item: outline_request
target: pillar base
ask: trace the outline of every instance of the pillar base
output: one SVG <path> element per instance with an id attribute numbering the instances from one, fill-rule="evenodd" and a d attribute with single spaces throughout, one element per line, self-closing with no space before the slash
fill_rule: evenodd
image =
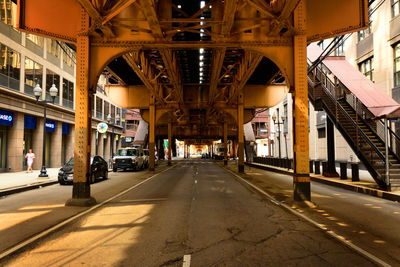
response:
<path id="1" fill-rule="evenodd" d="M 72 198 L 68 200 L 67 201 L 65 205 L 66 206 L 71 206 L 88 207 L 93 206 L 98 203 L 97 202 L 94 197 L 91 197 L 87 198 Z"/>
<path id="2" fill-rule="evenodd" d="M 303 175 L 295 174 L 294 177 L 293 186 L 294 190 L 293 192 L 294 200 L 297 201 L 311 201 L 311 197 L 310 178 L 308 174 Z"/>
<path id="3" fill-rule="evenodd" d="M 149 167 L 149 171 L 155 171 L 155 170 L 154 166 L 153 168 Z"/>

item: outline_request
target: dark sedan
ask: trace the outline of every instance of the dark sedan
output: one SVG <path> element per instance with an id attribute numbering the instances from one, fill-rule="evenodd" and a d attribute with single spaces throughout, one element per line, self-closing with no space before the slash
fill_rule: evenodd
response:
<path id="1" fill-rule="evenodd" d="M 95 157 L 91 157 L 91 172 L 90 183 L 94 183 L 96 179 L 100 178 L 107 179 L 108 177 L 108 165 L 106 161 L 102 158 L 99 156 L 93 156 Z M 73 184 L 74 158 L 71 158 L 59 171 L 58 176 L 58 180 L 61 185 L 69 184 Z"/>

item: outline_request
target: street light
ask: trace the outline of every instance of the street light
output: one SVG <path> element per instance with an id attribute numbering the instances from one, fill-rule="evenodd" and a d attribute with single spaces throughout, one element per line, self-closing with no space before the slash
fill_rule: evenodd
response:
<path id="1" fill-rule="evenodd" d="M 118 123 L 120 119 L 120 115 L 117 113 L 115 117 L 116 123 L 114 122 L 112 122 L 112 119 L 111 114 L 108 114 L 106 119 L 107 119 L 108 124 L 112 126 L 113 126 L 112 129 L 111 143 L 111 158 L 110 163 L 112 163 L 113 155 L 114 155 L 113 148 L 113 142 L 114 132 L 114 128 L 115 124 L 119 124 Z"/>
<path id="2" fill-rule="evenodd" d="M 49 101 L 45 100 L 39 101 L 39 99 L 42 94 L 42 88 L 37 84 L 33 91 L 36 98 L 36 104 L 43 104 L 44 108 L 44 114 L 43 135 L 43 143 L 42 164 L 42 168 L 40 172 L 39 177 L 48 177 L 48 176 L 45 164 L 46 160 L 46 111 L 47 103 L 54 103 L 55 97 L 56 97 L 58 93 L 58 89 L 56 88 L 55 84 L 52 85 L 50 89 L 50 94 L 52 98 L 52 101 Z"/>

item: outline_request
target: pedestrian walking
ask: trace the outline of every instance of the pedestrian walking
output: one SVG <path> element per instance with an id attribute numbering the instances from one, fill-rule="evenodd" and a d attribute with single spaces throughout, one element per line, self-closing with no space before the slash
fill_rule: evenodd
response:
<path id="1" fill-rule="evenodd" d="M 33 149 L 29 149 L 27 155 L 26 153 L 25 157 L 27 161 L 27 166 L 28 166 L 27 170 L 27 174 L 29 172 L 33 172 L 32 168 L 34 157 L 35 159 L 35 155 L 32 150 Z"/>

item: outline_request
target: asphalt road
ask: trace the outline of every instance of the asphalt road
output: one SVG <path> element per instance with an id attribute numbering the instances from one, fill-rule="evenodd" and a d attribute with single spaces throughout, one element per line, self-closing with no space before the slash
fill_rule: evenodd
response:
<path id="1" fill-rule="evenodd" d="M 9 266 L 72 266 L 79 265 L 102 266 L 183 266 L 211 266 L 365 266 L 373 265 L 364 258 L 314 227 L 239 183 L 233 175 L 211 161 L 198 160 L 196 161 L 183 161 L 176 166 L 162 173 L 107 204 L 25 249 L 2 264 Z"/>

